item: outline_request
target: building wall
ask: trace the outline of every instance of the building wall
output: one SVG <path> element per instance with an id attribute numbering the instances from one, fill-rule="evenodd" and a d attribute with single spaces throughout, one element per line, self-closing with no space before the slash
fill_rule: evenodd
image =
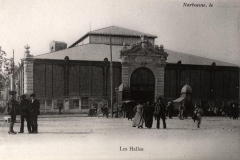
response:
<path id="1" fill-rule="evenodd" d="M 17 71 L 16 70 L 14 75 L 15 83 L 15 90 L 17 91 L 17 95 L 22 95 L 24 92 L 24 82 L 23 84 L 24 80 L 24 67 L 23 62 L 19 67 Z"/>
<path id="2" fill-rule="evenodd" d="M 109 73 L 110 65 L 108 61 L 97 62 L 85 61 L 77 61 L 51 60 L 45 60 L 35 59 L 33 68 L 34 86 L 33 91 L 41 102 L 41 109 L 49 111 L 50 110 L 58 109 L 59 105 L 63 105 L 65 110 L 66 111 L 81 112 L 87 111 L 93 104 L 98 102 L 102 100 L 102 99 L 109 100 L 110 96 L 110 75 Z M 118 87 L 121 83 L 121 64 L 117 62 L 113 62 L 113 86 L 114 88 Z M 115 98 L 115 90 L 113 94 Z"/>
<path id="3" fill-rule="evenodd" d="M 165 68 L 165 87 L 164 94 L 166 98 L 170 99 L 174 99 L 180 96 L 181 88 L 187 83 L 190 85 L 193 91 L 192 96 L 193 100 L 201 101 L 205 101 L 212 102 L 216 104 L 226 104 L 233 100 L 239 99 L 239 67 L 210 66 L 196 65 L 167 64 Z"/>
<path id="4" fill-rule="evenodd" d="M 63 42 L 59 42 L 53 41 L 51 42 L 49 48 L 50 46 L 50 52 L 52 52 L 62 50 L 67 48 L 67 44 Z"/>
<path id="5" fill-rule="evenodd" d="M 112 36 L 111 40 L 113 45 L 123 45 L 123 43 L 126 43 L 128 45 L 135 44 L 139 42 L 141 39 L 139 34 L 139 37 L 127 36 Z M 98 35 L 90 35 L 90 40 L 89 38 L 90 43 L 97 44 L 110 44 L 110 36 Z M 148 39 L 150 43 L 154 44 L 154 38 L 150 38 L 150 36 Z"/>
<path id="6" fill-rule="evenodd" d="M 84 45 L 85 44 L 89 44 L 89 36 L 87 37 L 75 45 L 76 46 Z"/>

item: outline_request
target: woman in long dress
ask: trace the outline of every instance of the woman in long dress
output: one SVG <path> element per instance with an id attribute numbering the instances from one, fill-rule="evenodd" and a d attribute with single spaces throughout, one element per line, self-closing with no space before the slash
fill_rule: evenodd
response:
<path id="1" fill-rule="evenodd" d="M 143 120 L 144 122 L 143 118 L 143 114 L 142 116 L 143 110 L 143 106 L 142 105 L 138 103 L 136 107 L 135 105 L 134 111 L 136 111 L 136 112 L 133 122 L 132 126 L 134 127 L 138 126 L 138 128 L 143 128 Z"/>
<path id="2" fill-rule="evenodd" d="M 155 106 L 151 105 L 148 101 L 147 104 L 145 108 L 144 109 L 143 114 L 144 112 L 145 126 L 150 129 L 152 128 L 153 120 L 154 107 Z"/>

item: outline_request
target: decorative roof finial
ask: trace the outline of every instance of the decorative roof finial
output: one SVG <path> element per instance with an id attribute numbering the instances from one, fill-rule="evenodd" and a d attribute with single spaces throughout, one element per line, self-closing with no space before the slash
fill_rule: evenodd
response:
<path id="1" fill-rule="evenodd" d="M 29 52 L 30 46 L 26 45 L 28 46 L 23 47 L 26 49 L 24 56 L 25 57 L 32 57 L 32 55 L 30 55 L 30 50 Z"/>
<path id="2" fill-rule="evenodd" d="M 164 52 L 164 47 L 161 43 L 160 47 L 160 51 L 163 52 Z"/>

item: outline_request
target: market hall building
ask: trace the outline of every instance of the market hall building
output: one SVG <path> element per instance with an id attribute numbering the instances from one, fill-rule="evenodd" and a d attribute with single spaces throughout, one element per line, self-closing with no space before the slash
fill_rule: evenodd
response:
<path id="1" fill-rule="evenodd" d="M 221 107 L 228 104 L 234 100 L 239 102 L 239 75 L 240 71 L 238 66 L 232 64 L 164 49 L 163 45 L 158 46 L 154 43 L 157 36 L 115 26 L 109 27 L 89 32 L 67 48 L 67 44 L 59 41 L 52 41 L 49 46 L 50 53 L 32 56 L 27 45 L 22 63 L 15 75 L 16 89 L 19 95 L 24 94 L 30 95 L 32 93 L 36 94 L 41 103 L 41 112 L 58 112 L 59 106 L 63 107 L 63 112 L 76 113 L 86 113 L 92 107 L 102 103 L 110 104 L 111 89 L 110 76 L 110 52 L 112 51 L 113 84 L 114 92 L 113 90 L 114 103 L 129 99 L 145 102 L 148 101 L 156 101 L 159 96 L 164 97 L 165 100 L 174 100 L 180 97 L 181 90 L 187 84 L 192 89 L 191 100 L 206 105 Z M 112 46 L 110 46 L 110 38 Z"/>

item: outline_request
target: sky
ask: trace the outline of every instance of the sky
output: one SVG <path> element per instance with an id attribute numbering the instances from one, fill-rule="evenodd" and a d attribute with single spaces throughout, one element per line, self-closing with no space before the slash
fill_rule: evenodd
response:
<path id="1" fill-rule="evenodd" d="M 49 52 L 49 43 L 53 40 L 66 42 L 69 46 L 91 30 L 95 30 L 111 26 L 117 26 L 159 36 L 154 43 L 158 45 L 163 44 L 164 48 L 176 51 L 236 64 L 240 66 L 240 1 L 234 0 L 210 0 L 206 1 L 186 0 L 182 1 L 150 0 L 0 0 L 0 47 L 7 53 L 7 57 L 11 57 L 14 49 L 15 57 L 15 62 L 19 62 L 23 56 L 25 51 L 24 46 L 30 45 L 30 54 L 35 55 L 43 54 Z M 184 3 L 191 4 L 205 4 L 207 7 L 184 7 Z M 209 7 L 210 2 L 213 7 Z"/>

